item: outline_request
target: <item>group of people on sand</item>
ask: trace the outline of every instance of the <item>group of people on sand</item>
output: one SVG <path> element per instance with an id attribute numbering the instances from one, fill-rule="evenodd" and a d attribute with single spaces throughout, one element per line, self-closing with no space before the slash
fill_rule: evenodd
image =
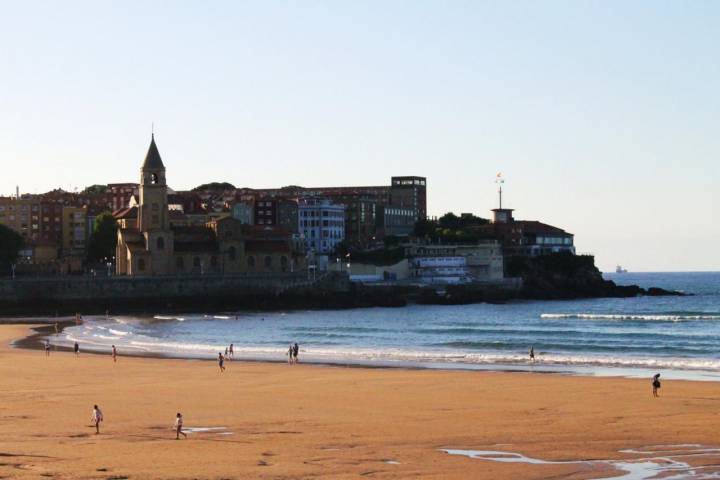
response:
<path id="1" fill-rule="evenodd" d="M 225 361 L 228 360 L 234 359 L 234 345 L 232 342 L 229 346 L 225 348 L 225 353 L 219 352 L 218 355 L 218 362 L 219 368 L 221 373 L 225 371 L 226 367 L 224 365 Z"/>
<path id="2" fill-rule="evenodd" d="M 100 434 L 100 425 L 104 418 L 103 413 L 98 405 L 94 405 L 91 416 L 91 422 L 96 430 L 96 434 Z M 187 434 L 183 430 L 183 424 L 184 422 L 182 414 L 178 412 L 175 419 L 174 429 L 176 433 L 176 439 L 179 439 L 181 434 L 185 438 L 187 438 Z"/>
<path id="3" fill-rule="evenodd" d="M 299 346 L 298 343 L 294 343 L 289 346 L 287 354 L 288 356 L 288 363 L 290 364 L 294 364 L 298 363 Z"/>

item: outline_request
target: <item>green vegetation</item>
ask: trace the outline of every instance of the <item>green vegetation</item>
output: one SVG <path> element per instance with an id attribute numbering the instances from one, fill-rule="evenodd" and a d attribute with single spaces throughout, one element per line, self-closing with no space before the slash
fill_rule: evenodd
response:
<path id="1" fill-rule="evenodd" d="M 103 212 L 95 218 L 93 231 L 88 242 L 87 255 L 88 262 L 99 262 L 106 258 L 114 257 L 117 243 L 117 224 L 113 216 L 110 212 Z"/>
<path id="2" fill-rule="evenodd" d="M 233 184 L 226 182 L 213 182 L 209 183 L 203 184 L 191 189 L 195 192 L 202 191 L 219 191 L 234 190 L 237 188 Z"/>
<path id="3" fill-rule="evenodd" d="M 86 187 L 81 193 L 83 194 L 90 195 L 107 193 L 108 188 L 107 185 L 104 185 L 97 184 Z"/>
<path id="4" fill-rule="evenodd" d="M 24 241 L 21 235 L 4 225 L 0 225 L 0 275 L 3 275 L 10 270 L 10 266 L 14 263 L 18 256 L 19 251 L 24 245 Z"/>
<path id="5" fill-rule="evenodd" d="M 458 216 L 450 212 L 435 220 L 425 219 L 417 222 L 414 229 L 414 237 L 429 239 L 434 242 L 451 243 L 470 243 L 475 242 L 487 236 L 478 228 L 489 223 L 489 220 L 470 214 L 465 214 Z"/>

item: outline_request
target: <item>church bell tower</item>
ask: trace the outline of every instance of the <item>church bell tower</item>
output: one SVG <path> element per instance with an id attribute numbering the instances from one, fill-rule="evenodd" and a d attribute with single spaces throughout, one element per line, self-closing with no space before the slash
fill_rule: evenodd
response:
<path id="1" fill-rule="evenodd" d="M 172 273 L 172 261 L 174 246 L 174 236 L 170 227 L 167 192 L 166 171 L 155 142 L 153 133 L 148 151 L 141 169 L 141 179 L 139 189 L 139 202 L 137 222 L 138 231 L 144 236 L 146 251 L 150 254 L 148 274 L 167 274 Z"/>

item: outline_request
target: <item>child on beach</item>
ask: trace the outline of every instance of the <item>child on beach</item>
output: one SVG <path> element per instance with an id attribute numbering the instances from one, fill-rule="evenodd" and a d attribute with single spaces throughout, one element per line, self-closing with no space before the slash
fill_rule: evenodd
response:
<path id="1" fill-rule="evenodd" d="M 113 362 L 116 362 L 117 360 L 117 351 L 115 345 L 112 345 L 112 356 Z"/>
<path id="2" fill-rule="evenodd" d="M 292 348 L 293 359 L 293 363 L 298 363 L 298 360 L 299 346 L 296 342 Z"/>
<path id="3" fill-rule="evenodd" d="M 180 437 L 178 436 L 183 435 L 185 439 L 188 436 L 182 431 L 183 423 L 183 419 L 182 415 L 179 411 L 176 416 L 175 424 L 176 434 L 176 441 Z"/>
<path id="4" fill-rule="evenodd" d="M 660 374 L 658 373 L 653 376 L 652 384 L 653 390 L 653 396 L 655 397 L 659 397 L 658 393 L 658 389 L 662 388 L 661 387 L 661 384 L 659 378 L 660 378 Z"/>
<path id="5" fill-rule="evenodd" d="M 49 341 L 46 340 L 44 348 L 45 350 L 45 354 L 46 356 L 50 356 L 50 346 Z"/>
<path id="6" fill-rule="evenodd" d="M 79 354 L 79 346 L 78 342 L 75 342 L 74 345 L 74 352 L 77 357 Z"/>
<path id="7" fill-rule="evenodd" d="M 95 426 L 96 430 L 96 434 L 99 434 L 99 425 L 103 420 L 103 416 L 102 412 L 99 408 L 98 405 L 94 405 L 92 414 L 91 421 Z"/>
<path id="8" fill-rule="evenodd" d="M 291 343 L 288 350 L 288 362 L 289 364 L 293 364 L 293 346 Z"/>
<path id="9" fill-rule="evenodd" d="M 224 359 L 225 360 L 223 355 L 222 352 L 219 352 L 218 357 L 218 362 L 220 370 L 221 373 L 225 371 L 224 363 Z"/>
<path id="10" fill-rule="evenodd" d="M 534 346 L 531 346 L 529 351 L 529 355 L 531 362 L 535 362 Z"/>

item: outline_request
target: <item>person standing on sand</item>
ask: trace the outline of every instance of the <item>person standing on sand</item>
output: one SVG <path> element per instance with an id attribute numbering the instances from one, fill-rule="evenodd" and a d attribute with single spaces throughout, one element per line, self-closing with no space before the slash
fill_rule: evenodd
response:
<path id="1" fill-rule="evenodd" d="M 659 374 L 654 375 L 652 380 L 653 394 L 654 397 L 659 397 L 658 392 L 658 391 L 661 387 L 661 384 L 659 379 L 661 374 L 657 373 Z"/>
<path id="2" fill-rule="evenodd" d="M 79 346 L 78 342 L 75 342 L 74 345 L 74 352 L 77 357 L 79 354 Z"/>
<path id="3" fill-rule="evenodd" d="M 46 340 L 44 347 L 46 356 L 50 356 L 50 345 L 48 340 Z"/>
<path id="4" fill-rule="evenodd" d="M 531 346 L 529 352 L 530 361 L 534 363 L 535 361 L 534 346 Z"/>
<path id="5" fill-rule="evenodd" d="M 289 364 L 293 364 L 293 346 L 294 345 L 290 344 L 288 350 L 287 355 L 288 353 L 288 362 Z"/>
<path id="6" fill-rule="evenodd" d="M 54 325 L 55 334 L 58 335 L 59 333 L 58 323 L 56 321 Z"/>
<path id="7" fill-rule="evenodd" d="M 224 359 L 225 360 L 223 355 L 222 352 L 219 352 L 218 357 L 218 362 L 220 370 L 221 373 L 225 371 L 224 363 Z"/>
<path id="8" fill-rule="evenodd" d="M 91 421 L 94 425 L 96 429 L 96 434 L 99 434 L 99 425 L 103 420 L 103 416 L 102 412 L 99 408 L 98 405 L 94 405 L 92 414 Z"/>
<path id="9" fill-rule="evenodd" d="M 183 435 L 185 439 L 188 436 L 182 431 L 183 425 L 183 417 L 182 415 L 179 411 L 176 416 L 175 424 L 176 434 L 176 441 L 180 437 L 178 436 Z"/>
<path id="10" fill-rule="evenodd" d="M 296 342 L 292 348 L 293 359 L 293 363 L 298 363 L 298 360 L 299 346 Z"/>
<path id="11" fill-rule="evenodd" d="M 229 347 L 229 353 L 231 358 L 234 358 L 234 345 L 232 342 Z"/>
<path id="12" fill-rule="evenodd" d="M 117 360 L 117 351 L 115 345 L 112 345 L 112 357 L 114 364 Z"/>

